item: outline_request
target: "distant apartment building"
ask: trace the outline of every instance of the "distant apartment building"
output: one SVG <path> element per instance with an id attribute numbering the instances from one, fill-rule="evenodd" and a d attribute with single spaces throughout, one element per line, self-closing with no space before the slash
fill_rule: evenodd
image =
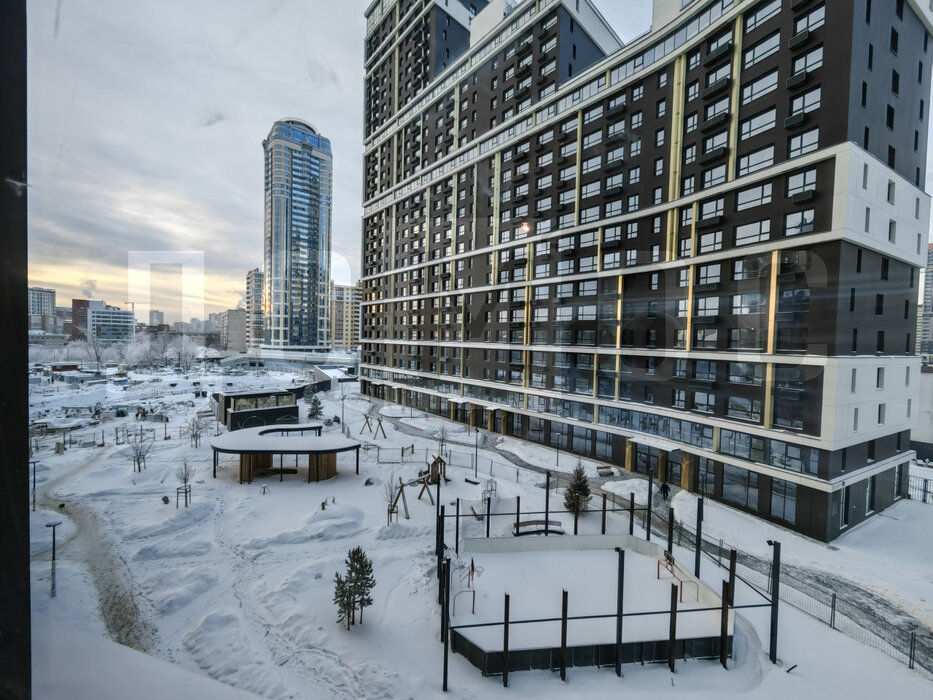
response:
<path id="1" fill-rule="evenodd" d="M 915 355 L 919 269 L 927 263 L 930 197 L 925 194 L 933 17 L 927 0 L 655 0 L 653 29 L 623 47 L 590 0 L 461 1 L 374 0 L 366 10 L 364 139 L 363 314 L 361 392 L 663 479 L 826 542 L 906 496 L 910 429 L 918 423 L 919 361 Z"/>
<path id="2" fill-rule="evenodd" d="M 329 314 L 333 158 L 330 141 L 307 122 L 295 118 L 275 122 L 263 143 L 265 172 L 264 267 L 264 344 L 279 347 L 326 349 L 330 342 Z"/>
<path id="3" fill-rule="evenodd" d="M 332 283 L 331 304 L 332 349 L 337 350 L 354 350 L 359 346 L 360 338 L 360 307 L 362 299 L 362 288 L 358 285 L 343 285 Z"/>
<path id="4" fill-rule="evenodd" d="M 246 333 L 247 311 L 243 309 L 230 309 L 218 314 L 218 320 L 220 335 L 220 341 L 222 349 L 231 351 L 246 352 Z"/>
<path id="5" fill-rule="evenodd" d="M 55 290 L 30 286 L 28 290 L 28 329 L 33 330 L 50 332 L 55 330 Z"/>
<path id="6" fill-rule="evenodd" d="M 923 285 L 920 308 L 918 316 L 918 323 L 919 353 L 923 355 L 933 355 L 933 244 L 929 244 L 927 251 L 926 267 L 922 272 Z"/>
<path id="7" fill-rule="evenodd" d="M 149 326 L 159 326 L 164 325 L 164 312 L 154 309 L 149 311 Z"/>
<path id="8" fill-rule="evenodd" d="M 247 314 L 246 329 L 246 343 L 248 348 L 259 347 L 263 344 L 263 308 L 262 304 L 263 294 L 263 272 L 257 268 L 247 272 L 246 281 L 246 288 L 245 305 Z"/>
<path id="9" fill-rule="evenodd" d="M 108 305 L 101 301 L 91 300 L 86 308 L 88 337 L 94 339 L 101 344 L 105 345 L 129 342 L 135 337 L 136 325 L 135 313 L 130 310 L 122 310 L 118 307 Z"/>

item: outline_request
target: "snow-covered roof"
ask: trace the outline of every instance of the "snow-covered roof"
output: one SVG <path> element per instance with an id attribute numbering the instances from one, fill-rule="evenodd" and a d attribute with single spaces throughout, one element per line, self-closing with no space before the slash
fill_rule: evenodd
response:
<path id="1" fill-rule="evenodd" d="M 309 434 L 291 434 L 282 431 L 318 429 L 322 426 L 316 423 L 285 426 L 265 426 L 254 428 L 247 428 L 223 434 L 212 439 L 211 446 L 216 452 L 239 453 L 261 453 L 310 454 L 333 453 L 358 449 L 362 446 L 359 441 L 332 434 L 321 436 Z"/>

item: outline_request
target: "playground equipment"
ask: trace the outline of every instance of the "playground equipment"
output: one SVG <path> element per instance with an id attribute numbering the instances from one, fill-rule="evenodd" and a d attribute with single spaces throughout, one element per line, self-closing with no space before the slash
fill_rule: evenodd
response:
<path id="1" fill-rule="evenodd" d="M 677 582 L 676 584 L 679 590 L 679 599 L 682 604 L 684 601 L 684 589 L 687 584 L 692 585 L 695 593 L 693 601 L 698 601 L 699 590 L 697 582 L 691 579 L 689 574 L 681 569 L 681 567 L 675 561 L 671 553 L 664 551 L 664 559 L 659 559 L 657 563 L 657 579 L 660 580 L 664 571 L 664 578 L 672 577 Z"/>
<path id="2" fill-rule="evenodd" d="M 377 422 L 374 428 L 371 418 L 368 414 L 363 414 L 364 424 L 360 431 L 360 434 L 367 430 L 372 434 L 374 438 L 381 432 L 383 438 L 387 440 L 387 436 L 383 426 L 381 417 L 376 417 Z"/>

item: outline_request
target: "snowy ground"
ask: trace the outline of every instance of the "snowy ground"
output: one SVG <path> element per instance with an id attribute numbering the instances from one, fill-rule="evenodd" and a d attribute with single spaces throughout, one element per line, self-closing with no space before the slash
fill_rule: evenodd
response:
<path id="1" fill-rule="evenodd" d="M 309 485 L 300 475 L 238 484 L 235 458 L 222 456 L 217 480 L 211 479 L 209 436 L 195 449 L 177 432 L 206 401 L 192 395 L 194 389 L 275 387 L 293 384 L 292 375 L 271 372 L 262 376 L 153 375 L 128 390 L 105 388 L 107 402 L 165 404 L 170 440 L 159 439 L 143 473 L 134 473 L 123 446 L 113 445 L 114 427 L 137 426 L 132 416 L 81 429 L 82 434 L 104 429 L 107 447 L 75 447 L 58 456 L 43 448 L 37 473 L 40 508 L 32 525 L 35 697 L 55 698 L 71 677 L 81 677 L 70 697 L 127 697 L 127 682 L 163 697 L 224 697 L 210 679 L 268 698 L 440 697 L 442 652 L 434 570 L 434 507 L 411 486 L 405 490 L 410 517 L 387 525 L 383 482 L 414 479 L 426 455 L 438 450 L 437 430 L 447 424 L 449 448 L 468 456 L 475 450 L 476 434 L 442 420 L 397 407 L 382 408 L 353 393 L 340 400 L 346 384 L 324 397 L 325 417 L 344 413 L 351 436 L 383 448 L 361 452 L 360 476 L 353 474 L 353 455 L 340 455 L 336 479 Z M 484 678 L 462 657 L 451 655 L 450 688 L 458 698 L 510 697 L 515 694 L 603 696 L 628 691 L 711 698 L 738 691 L 760 698 L 890 694 L 906 698 L 930 697 L 933 682 L 783 605 L 779 668 L 767 664 L 767 612 L 749 611 L 736 627 L 736 657 L 729 672 L 710 662 L 683 662 L 674 676 L 663 666 L 626 666 L 623 681 L 606 669 L 573 669 L 566 687 L 545 671 L 513 674 L 510 691 L 494 678 Z M 933 545 L 932 509 L 905 502 L 829 547 L 780 531 L 785 557 L 844 571 L 918 612 L 929 609 L 933 573 L 926 557 L 915 556 Z M 503 452 L 513 452 L 526 463 L 554 468 L 554 450 L 484 433 L 478 450 L 480 486 L 472 484 L 472 462 L 455 460 L 441 498 L 451 513 L 456 498 L 480 504 L 486 464 L 495 464 L 500 511 L 511 512 L 519 495 L 523 511 L 544 509 L 544 494 L 539 473 L 503 471 Z M 332 581 L 349 549 L 361 545 L 373 560 L 377 584 L 363 623 L 346 632 L 335 623 Z M 703 529 L 757 552 L 777 529 L 713 503 Z M 55 417 L 63 406 L 80 405 L 84 391 L 49 387 L 33 391 L 31 412 Z M 191 507 L 175 509 L 175 467 L 184 459 L 197 468 Z M 49 598 L 48 519 L 60 519 L 55 599 Z M 363 413 L 380 409 L 387 438 L 364 431 Z M 485 525 L 473 517 L 462 520 L 461 535 L 481 536 Z M 102 639 L 105 629 L 112 637 L 149 653 L 142 658 Z M 678 494 L 674 505 L 687 522 L 692 495 Z M 610 531 L 627 531 L 627 516 L 610 516 Z M 610 590 L 615 579 L 591 576 L 594 588 Z M 598 517 L 581 518 L 581 532 L 597 531 Z M 406 445 L 415 445 L 417 459 L 394 457 Z M 560 470 L 571 471 L 578 459 L 561 454 Z M 494 519 L 495 533 L 509 529 L 509 516 Z M 645 483 L 633 478 L 621 487 L 624 494 Z M 595 476 L 595 463 L 583 463 Z M 452 523 L 445 538 L 453 542 Z"/>

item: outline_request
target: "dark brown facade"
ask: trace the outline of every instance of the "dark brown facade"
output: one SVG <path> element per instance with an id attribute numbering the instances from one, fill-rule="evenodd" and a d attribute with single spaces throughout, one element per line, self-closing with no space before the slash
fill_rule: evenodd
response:
<path id="1" fill-rule="evenodd" d="M 367 130 L 365 177 L 363 387 L 372 394 L 496 430 L 666 478 L 826 541 L 905 494 L 909 447 L 905 425 L 916 419 L 914 352 L 920 235 L 925 236 L 930 202 L 915 185 L 925 156 L 926 113 L 903 114 L 930 86 L 927 12 L 910 3 L 855 3 L 717 1 L 692 5 L 671 25 L 606 58 L 599 53 L 599 23 L 562 2 L 521 2 L 490 36 L 456 59 L 406 108 L 398 108 L 398 126 Z M 896 105 L 893 126 L 863 142 L 853 136 L 875 122 L 875 102 Z M 872 49 L 872 68 L 856 66 L 880 34 L 904 43 Z M 873 77 L 870 103 L 852 88 L 854 74 Z"/>

